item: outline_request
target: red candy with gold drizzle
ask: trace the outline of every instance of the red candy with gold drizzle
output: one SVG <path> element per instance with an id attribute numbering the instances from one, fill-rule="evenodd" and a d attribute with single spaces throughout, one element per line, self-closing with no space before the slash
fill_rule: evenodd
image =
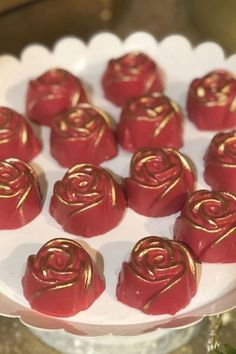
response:
<path id="1" fill-rule="evenodd" d="M 22 115 L 9 108 L 5 107 L 0 107 L 0 160 L 5 159 L 9 157 L 14 157 L 28 161 L 32 160 L 39 153 L 41 149 L 41 145 L 38 139 L 34 134 L 31 127 L 27 122 Z"/>
<path id="2" fill-rule="evenodd" d="M 134 151 L 143 147 L 168 147 L 179 148 L 183 145 L 182 137 L 183 133 L 182 122 L 182 114 L 178 105 L 167 97 L 160 94 L 154 94 L 134 98 L 129 100 L 128 101 L 123 108 L 118 128 L 118 138 L 119 142 L 123 148 L 129 151 Z"/>
<path id="3" fill-rule="evenodd" d="M 118 106 L 122 106 L 128 98 L 139 96 L 155 92 L 163 92 L 163 85 L 160 71 L 154 61 L 145 54 L 138 52 L 132 52 L 119 57 L 120 58 L 110 60 L 102 78 L 102 85 L 106 98 Z"/>
<path id="4" fill-rule="evenodd" d="M 188 162 L 182 154 L 176 150 L 171 148 L 144 148 L 137 151 L 132 157 L 130 170 L 131 176 L 125 179 L 125 185 L 128 201 L 128 205 L 139 214 L 154 217 L 164 216 L 172 214 L 180 210 L 185 202 L 187 197 L 194 189 L 195 180 L 194 175 Z"/>
<path id="5" fill-rule="evenodd" d="M 216 70 L 209 73 L 202 78 L 193 80 L 190 86 L 187 102 L 187 109 L 190 120 L 201 130 L 218 130 L 230 128 L 236 126 L 236 79 L 229 72 L 222 70 Z"/>
<path id="6" fill-rule="evenodd" d="M 197 279 L 196 264 L 189 250 L 183 244 L 155 236 L 149 236 L 138 241 L 132 251 L 129 262 L 124 262 L 119 277 L 116 292 L 118 300 L 132 307 L 134 307 L 149 315 L 174 314 L 188 305 L 197 290 Z"/>
<path id="7" fill-rule="evenodd" d="M 179 241 L 182 241 L 190 247 L 199 260 L 206 262 L 213 263 L 219 262 L 222 263 L 227 263 L 236 262 L 236 195 L 226 192 L 220 192 L 201 190 L 192 194 L 187 201 L 180 215 L 177 219 L 174 228 L 174 238 Z"/>
<path id="8" fill-rule="evenodd" d="M 216 135 L 212 140 L 209 146 L 204 158 L 205 162 L 205 168 L 204 177 L 206 181 L 212 188 L 212 189 L 217 191 L 226 190 L 236 194 L 236 130 L 226 133 L 220 133 Z"/>
<path id="9" fill-rule="evenodd" d="M 104 161 L 112 158 L 117 155 L 117 146 L 111 127 L 110 117 L 104 112 L 88 104 L 79 104 L 78 106 L 52 119 L 50 144 L 51 146 L 51 154 L 62 166 L 69 167 L 77 163 L 88 162 L 98 164 Z"/>
<path id="10" fill-rule="evenodd" d="M 81 311 L 85 310 L 92 305 L 94 301 L 98 298 L 105 288 L 105 284 L 97 270 L 90 256 L 80 244 L 72 240 L 60 238 L 56 238 L 48 242 L 40 249 L 36 255 L 29 255 L 24 276 L 22 280 L 24 295 L 29 302 L 31 307 L 37 311 L 49 315 L 61 317 L 67 317 L 72 316 Z"/>
<path id="11" fill-rule="evenodd" d="M 126 202 L 123 191 L 120 186 L 107 171 L 96 165 L 90 164 L 78 164 L 69 169 L 61 181 L 57 181 L 54 187 L 54 192 L 50 204 L 50 213 L 63 228 L 65 231 L 82 236 L 89 237 L 104 234 L 116 226 L 122 218 L 126 207 Z"/>
<path id="12" fill-rule="evenodd" d="M 0 229 L 16 229 L 30 222 L 40 213 L 42 206 L 42 199 L 37 176 L 32 168 L 24 162 L 15 158 L 10 158 L 0 162 Z"/>
<path id="13" fill-rule="evenodd" d="M 26 108 L 27 116 L 32 120 L 43 125 L 50 126 L 52 117 L 75 106 L 79 103 L 83 103 L 88 101 L 85 91 L 79 79 L 67 71 L 65 70 L 56 68 L 49 70 L 36 79 L 29 82 L 26 101 Z"/>

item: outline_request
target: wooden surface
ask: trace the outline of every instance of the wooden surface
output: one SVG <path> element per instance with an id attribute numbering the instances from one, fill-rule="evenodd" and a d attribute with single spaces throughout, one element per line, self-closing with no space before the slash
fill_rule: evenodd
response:
<path id="1" fill-rule="evenodd" d="M 26 5 L 36 0 L 0 0 L 0 14 L 5 13 L 7 11 L 11 10 L 16 9 L 24 5 Z"/>
<path id="2" fill-rule="evenodd" d="M 111 21 L 111 15 L 110 11 L 114 9 L 114 13 L 116 13 L 116 8 L 114 3 L 120 0 L 35 0 L 30 2 L 27 6 L 18 7 L 15 11 L 8 11 L 0 17 L 0 53 L 12 53 L 18 55 L 24 46 L 33 42 L 36 42 L 51 46 L 59 37 L 72 34 L 86 39 L 97 31 L 106 29 Z M 12 0 L 0 0 L 0 1 L 9 1 L 10 4 Z M 118 5 L 118 10 L 122 7 Z"/>
<path id="3" fill-rule="evenodd" d="M 146 0 L 145 5 L 143 0 L 32 0 L 29 5 L 20 7 L 15 11 L 9 11 L 0 17 L 0 53 L 12 53 L 18 55 L 24 46 L 33 42 L 37 42 L 51 46 L 59 37 L 72 34 L 80 37 L 86 40 L 93 34 L 102 30 L 106 30 L 113 31 L 123 38 L 133 31 L 142 30 L 148 31 L 160 39 L 171 33 L 182 33 L 189 37 L 194 43 L 198 43 L 202 38 L 193 25 L 186 6 L 186 0 Z M 10 4 L 12 0 L 0 0 L 0 5 L 2 1 Z M 18 0 L 13 0 L 14 3 Z"/>

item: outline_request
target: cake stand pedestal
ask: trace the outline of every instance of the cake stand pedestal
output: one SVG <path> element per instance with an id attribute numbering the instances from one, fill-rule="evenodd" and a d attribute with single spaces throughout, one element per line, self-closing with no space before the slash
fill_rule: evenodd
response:
<path id="1" fill-rule="evenodd" d="M 101 354 L 150 354 L 167 354 L 185 344 L 195 335 L 198 333 L 200 327 L 203 325 L 204 321 L 196 325 L 181 329 L 174 330 L 162 329 L 152 333 L 149 333 L 138 336 L 116 336 L 110 335 L 98 337 L 83 337 L 77 336 L 67 333 L 62 330 L 56 331 L 48 331 L 40 330 L 30 327 L 29 328 L 31 332 L 49 346 L 64 354 L 94 354 L 92 353 Z"/>

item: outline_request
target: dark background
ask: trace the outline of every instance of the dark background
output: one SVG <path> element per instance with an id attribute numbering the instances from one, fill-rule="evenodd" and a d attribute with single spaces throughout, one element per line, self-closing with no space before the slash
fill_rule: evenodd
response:
<path id="1" fill-rule="evenodd" d="M 160 39 L 171 33 L 178 33 L 186 36 L 195 44 L 205 40 L 216 40 L 229 52 L 236 51 L 236 23 L 235 19 L 236 7 L 236 0 L 220 0 L 0 0 L 0 53 L 12 53 L 18 55 L 23 47 L 29 43 L 36 42 L 51 46 L 59 37 L 67 35 L 76 35 L 86 40 L 97 31 L 108 30 L 114 32 L 122 38 L 137 30 L 144 30 L 149 32 Z"/>

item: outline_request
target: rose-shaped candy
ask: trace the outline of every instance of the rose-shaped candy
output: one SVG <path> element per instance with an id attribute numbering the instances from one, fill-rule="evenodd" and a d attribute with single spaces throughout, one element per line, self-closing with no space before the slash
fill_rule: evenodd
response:
<path id="1" fill-rule="evenodd" d="M 38 139 L 34 134 L 30 126 L 21 114 L 18 113 L 13 110 L 6 107 L 0 107 L 0 160 L 4 159 L 15 156 L 14 157 L 28 161 L 32 160 L 41 150 L 41 145 Z"/>
<path id="2" fill-rule="evenodd" d="M 123 108 L 118 128 L 118 138 L 119 142 L 123 148 L 130 151 L 134 151 L 143 147 L 167 147 L 180 148 L 182 145 L 182 137 L 183 133 L 182 124 L 182 114 L 178 105 L 165 96 L 160 94 L 154 94 L 134 98 L 129 100 L 128 101 Z"/>
<path id="3" fill-rule="evenodd" d="M 127 54 L 126 54 L 119 58 L 110 60 L 104 73 L 102 79 L 102 85 L 106 98 L 118 106 L 122 106 L 128 98 L 139 96 L 155 92 L 163 92 L 163 85 L 160 71 L 154 61 L 145 54 L 138 52 L 132 52 Z"/>
<path id="4" fill-rule="evenodd" d="M 226 192 L 218 192 L 203 190 L 195 192 L 190 196 L 176 221 L 174 228 L 174 239 L 185 242 L 192 250 L 199 260 L 212 263 L 216 262 L 225 263 L 236 262 L 236 195 Z"/>
<path id="5" fill-rule="evenodd" d="M 0 162 L 0 229 L 16 229 L 28 223 L 36 217 L 40 213 L 42 206 L 42 199 L 37 176 L 32 168 L 24 162 L 15 158 L 10 158 Z"/>
<path id="6" fill-rule="evenodd" d="M 185 202 L 187 197 L 194 189 L 195 180 L 194 175 L 188 162 L 182 154 L 176 150 L 171 148 L 144 148 L 137 151 L 134 155 L 131 161 L 131 176 L 125 179 L 125 185 L 128 201 L 128 205 L 139 214 L 155 217 L 170 215 L 180 210 Z"/>
<path id="7" fill-rule="evenodd" d="M 205 168 L 204 177 L 206 181 L 213 189 L 218 191 L 225 190 L 232 192 L 236 194 L 236 131 L 225 133 L 220 133 L 215 136 L 212 140 L 206 153 L 205 158 Z"/>
<path id="8" fill-rule="evenodd" d="M 110 119 L 106 113 L 88 104 L 81 104 L 76 107 L 52 119 L 52 126 L 50 142 L 52 155 L 63 167 L 69 167 L 76 163 L 86 162 L 98 164 L 117 155 L 117 146 L 111 127 Z"/>
<path id="9" fill-rule="evenodd" d="M 36 255 L 29 255 L 24 276 L 22 280 L 24 295 L 29 302 L 31 307 L 37 311 L 49 315 L 61 317 L 68 317 L 88 308 L 98 298 L 105 288 L 105 284 L 103 280 L 100 276 L 89 254 L 84 250 L 80 244 L 72 240 L 58 238 L 48 242 L 40 249 Z"/>
<path id="10" fill-rule="evenodd" d="M 29 118 L 38 123 L 43 125 L 50 126 L 51 122 L 51 117 L 71 108 L 76 106 L 79 103 L 87 102 L 87 97 L 83 87 L 79 79 L 67 71 L 62 69 L 53 69 L 49 70 L 39 77 L 29 82 L 26 101 L 26 111 Z"/>
<path id="11" fill-rule="evenodd" d="M 187 109 L 189 118 L 200 130 L 217 130 L 230 128 L 236 125 L 236 80 L 231 74 L 223 70 L 216 70 L 209 73 L 202 78 L 193 80 L 190 86 L 187 101 Z"/>
<path id="12" fill-rule="evenodd" d="M 124 262 L 120 273 L 116 292 L 118 300 L 132 307 L 137 308 L 147 314 L 152 315 L 169 314 L 173 315 L 178 311 L 187 306 L 197 291 L 197 279 L 196 264 L 190 252 L 187 247 L 180 243 L 168 240 L 155 236 L 150 236 L 139 240 L 131 252 L 130 262 Z"/>
<path id="13" fill-rule="evenodd" d="M 126 202 L 123 191 L 120 186 L 107 171 L 98 166 L 91 164 L 78 164 L 69 169 L 61 181 L 55 182 L 54 191 L 50 205 L 50 213 L 63 228 L 65 231 L 82 236 L 89 237 L 104 234 L 116 226 L 120 221 L 124 213 L 126 206 Z"/>

